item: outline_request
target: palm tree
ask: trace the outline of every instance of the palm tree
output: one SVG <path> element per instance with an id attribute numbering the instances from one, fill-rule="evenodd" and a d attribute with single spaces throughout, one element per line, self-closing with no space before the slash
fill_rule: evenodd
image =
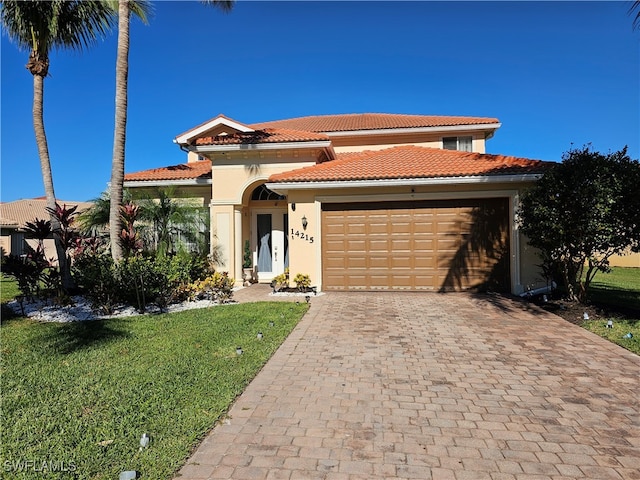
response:
<path id="1" fill-rule="evenodd" d="M 146 23 L 151 10 L 149 2 L 145 0 L 118 0 L 117 4 L 118 22 L 118 37 L 116 69 L 115 123 L 110 191 L 110 207 L 109 214 L 111 254 L 115 262 L 123 259 L 123 250 L 120 241 L 120 235 L 122 228 L 121 207 L 123 203 L 123 194 L 127 114 L 129 37 L 130 17 L 132 13 Z M 110 2 L 115 11 L 114 2 Z"/>
<path id="2" fill-rule="evenodd" d="M 180 246 L 182 240 L 198 245 L 202 241 L 199 237 L 206 228 L 207 215 L 200 208 L 178 200 L 175 188 L 169 188 L 159 189 L 151 193 L 147 193 L 142 199 L 135 201 L 140 208 L 139 218 L 143 224 L 144 235 L 148 248 L 160 254 L 175 253 Z"/>
<path id="3" fill-rule="evenodd" d="M 113 153 L 110 189 L 110 239 L 112 256 L 115 262 L 123 259 L 123 251 L 119 240 L 122 227 L 122 221 L 120 213 L 123 200 L 127 111 L 129 32 L 130 16 L 132 12 L 145 22 L 150 9 L 148 1 L 144 0 L 118 0 L 118 43 L 116 69 L 116 104 Z M 234 0 L 202 0 L 204 4 L 211 5 L 227 12 L 233 8 Z"/>
<path id="4" fill-rule="evenodd" d="M 45 0 L 22 1 L 18 0 L 5 0 L 1 3 L 0 17 L 3 27 L 9 38 L 17 44 L 18 48 L 28 50 L 30 54 L 26 68 L 32 73 L 34 82 L 33 113 L 34 130 L 39 155 L 48 210 L 55 211 L 56 201 L 47 140 L 44 125 L 43 111 L 44 99 L 44 80 L 49 70 L 49 52 L 55 48 L 65 48 L 80 50 L 92 44 L 112 27 L 114 18 L 113 12 L 104 2 L 87 0 Z M 73 286 L 65 251 L 60 241 L 56 240 L 56 246 L 63 286 L 66 290 Z M 56 231 L 60 229 L 59 222 L 51 215 L 52 228 Z"/>
<path id="5" fill-rule="evenodd" d="M 107 190 L 100 195 L 100 197 L 91 200 L 92 206 L 80 213 L 77 218 L 81 234 L 91 236 L 109 237 L 108 230 L 110 219 L 110 202 L 109 191 Z M 130 203 L 133 197 L 126 188 L 123 192 L 123 203 Z"/>

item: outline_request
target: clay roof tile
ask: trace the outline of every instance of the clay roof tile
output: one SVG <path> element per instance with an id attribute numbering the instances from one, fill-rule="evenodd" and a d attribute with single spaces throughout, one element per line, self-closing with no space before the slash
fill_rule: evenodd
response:
<path id="1" fill-rule="evenodd" d="M 336 160 L 278 174 L 272 175 L 268 181 L 275 182 L 303 182 L 396 179 L 454 177 L 541 173 L 553 162 L 547 162 L 509 156 L 456 151 L 413 146 L 399 146 L 382 150 L 362 152 L 342 155 Z"/>

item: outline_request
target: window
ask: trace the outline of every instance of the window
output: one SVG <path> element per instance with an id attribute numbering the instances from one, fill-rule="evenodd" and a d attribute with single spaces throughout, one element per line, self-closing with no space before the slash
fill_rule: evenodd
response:
<path id="1" fill-rule="evenodd" d="M 283 200 L 287 197 L 277 194 L 269 189 L 263 184 L 259 185 L 261 186 L 256 187 L 252 194 L 252 200 Z"/>
<path id="2" fill-rule="evenodd" d="M 443 148 L 450 150 L 456 150 L 468 152 L 472 151 L 472 136 L 463 136 L 461 137 L 443 137 Z"/>

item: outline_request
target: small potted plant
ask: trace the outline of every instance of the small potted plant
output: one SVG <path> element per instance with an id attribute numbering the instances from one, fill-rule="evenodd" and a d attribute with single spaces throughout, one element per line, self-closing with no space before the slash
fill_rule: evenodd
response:
<path id="1" fill-rule="evenodd" d="M 250 247 L 250 241 L 246 240 L 244 244 L 243 263 L 243 278 L 245 286 L 247 286 L 253 282 L 252 254 Z"/>

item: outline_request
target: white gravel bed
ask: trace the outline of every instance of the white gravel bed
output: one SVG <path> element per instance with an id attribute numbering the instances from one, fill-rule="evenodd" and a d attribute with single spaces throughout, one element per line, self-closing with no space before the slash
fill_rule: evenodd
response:
<path id="1" fill-rule="evenodd" d="M 137 316 L 141 314 L 133 307 L 129 306 L 117 307 L 112 315 L 103 315 L 93 310 L 87 299 L 81 296 L 72 296 L 72 305 L 67 306 L 53 305 L 51 301 L 46 302 L 40 301 L 29 302 L 24 301 L 22 305 L 16 300 L 7 303 L 8 307 L 18 315 L 42 322 L 69 322 L 86 321 Z M 195 301 L 187 301 L 169 305 L 162 313 L 168 313 L 214 306 L 218 304 L 210 300 L 199 300 Z M 148 304 L 144 314 L 161 313 L 159 309 L 155 304 Z"/>

